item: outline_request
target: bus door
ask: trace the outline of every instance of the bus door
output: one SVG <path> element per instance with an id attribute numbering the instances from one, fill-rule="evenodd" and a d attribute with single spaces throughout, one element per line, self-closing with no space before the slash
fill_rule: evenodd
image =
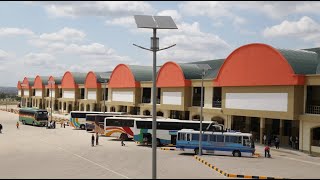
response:
<path id="1" fill-rule="evenodd" d="M 171 144 L 176 145 L 177 133 L 177 131 L 169 131 L 169 133 L 171 137 Z"/>

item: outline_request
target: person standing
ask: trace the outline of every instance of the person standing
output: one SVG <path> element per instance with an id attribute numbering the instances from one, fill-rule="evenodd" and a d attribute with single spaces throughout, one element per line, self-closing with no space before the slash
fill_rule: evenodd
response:
<path id="1" fill-rule="evenodd" d="M 93 134 L 92 135 L 91 140 L 92 148 L 94 145 L 95 138 Z"/>
<path id="2" fill-rule="evenodd" d="M 125 146 L 124 141 L 124 134 L 121 134 L 120 136 L 121 142 L 121 146 Z"/>
<path id="3" fill-rule="evenodd" d="M 99 143 L 99 136 L 97 132 L 96 134 L 96 145 L 100 144 Z"/>
<path id="4" fill-rule="evenodd" d="M 293 137 L 291 135 L 289 139 L 289 144 L 291 147 L 292 149 L 293 147 Z"/>
<path id="5" fill-rule="evenodd" d="M 298 151 L 299 148 L 299 144 L 298 137 L 296 135 L 295 142 L 295 146 Z"/>
<path id="6" fill-rule="evenodd" d="M 0 124 L 0 133 L 2 133 L 2 128 L 3 128 L 2 124 Z"/>
<path id="7" fill-rule="evenodd" d="M 279 139 L 277 136 L 275 139 L 275 143 L 276 149 L 279 149 L 279 142 L 280 144 Z"/>
<path id="8" fill-rule="evenodd" d="M 265 134 L 264 133 L 263 140 L 263 144 L 266 144 L 266 140 L 267 138 Z"/>
<path id="9" fill-rule="evenodd" d="M 19 121 L 17 121 L 16 126 L 18 130 L 19 128 Z"/>

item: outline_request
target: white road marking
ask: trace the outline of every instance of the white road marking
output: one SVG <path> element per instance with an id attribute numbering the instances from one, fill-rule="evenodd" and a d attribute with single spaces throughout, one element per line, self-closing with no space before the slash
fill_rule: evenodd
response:
<path id="1" fill-rule="evenodd" d="M 320 166 L 320 163 L 317 163 L 309 161 L 302 160 L 294 158 L 288 157 L 278 156 L 276 157 L 284 158 L 296 161 L 298 161 L 302 162 L 316 165 Z"/>
<path id="2" fill-rule="evenodd" d="M 89 162 L 100 167 L 113 173 L 123 177 L 127 179 L 131 179 L 130 178 L 124 175 L 114 171 L 101 165 L 86 158 L 74 153 L 63 148 L 58 146 L 55 146 L 58 148 L 73 155 Z M 50 145 L 53 145 L 42 139 L 39 139 L 42 141 Z"/>

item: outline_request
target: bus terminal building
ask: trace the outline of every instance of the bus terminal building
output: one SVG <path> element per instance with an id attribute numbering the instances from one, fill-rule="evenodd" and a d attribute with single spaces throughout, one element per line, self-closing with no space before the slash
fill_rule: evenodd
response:
<path id="1" fill-rule="evenodd" d="M 280 140 L 280 145 L 288 146 L 290 136 L 298 138 L 299 150 L 320 156 L 320 48 L 306 49 L 302 50 L 280 49 L 264 44 L 254 43 L 242 46 L 236 49 L 224 59 L 220 59 L 185 63 L 177 63 L 173 61 L 168 61 L 157 68 L 157 92 L 155 101 L 157 102 L 157 116 L 177 119 L 198 121 L 200 117 L 201 95 L 201 77 L 202 69 L 198 68 L 197 64 L 208 64 L 212 68 L 206 72 L 204 79 L 204 93 L 203 116 L 205 121 L 217 121 L 227 128 L 244 132 L 251 132 L 255 140 L 262 143 L 264 135 L 271 137 L 277 136 Z M 135 65 L 119 64 L 110 72 L 97 72 L 91 71 L 87 73 L 73 72 L 68 71 L 60 77 L 47 76 L 26 77 L 17 84 L 18 94 L 21 98 L 21 107 L 33 107 L 51 109 L 60 113 L 67 113 L 71 111 L 96 111 L 123 112 L 138 115 L 150 115 L 152 111 L 151 89 L 152 85 L 152 67 Z M 48 80 L 55 81 L 54 85 L 49 85 Z M 101 79 L 102 74 L 106 79 Z"/>

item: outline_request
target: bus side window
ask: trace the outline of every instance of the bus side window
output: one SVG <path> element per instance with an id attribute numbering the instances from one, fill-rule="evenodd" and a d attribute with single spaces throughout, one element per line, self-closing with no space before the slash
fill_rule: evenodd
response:
<path id="1" fill-rule="evenodd" d="M 214 142 L 216 142 L 216 135 L 210 135 L 210 137 L 209 141 Z"/>
<path id="2" fill-rule="evenodd" d="M 191 137 L 190 139 L 191 134 L 187 134 L 187 141 L 191 141 Z"/>
<path id="3" fill-rule="evenodd" d="M 202 137 L 202 141 L 207 141 L 208 139 L 208 135 L 203 134 Z"/>
<path id="4" fill-rule="evenodd" d="M 222 135 L 217 135 L 217 142 L 224 142 L 224 136 Z"/>
<path id="5" fill-rule="evenodd" d="M 199 134 L 192 134 L 192 141 L 199 141 Z"/>

